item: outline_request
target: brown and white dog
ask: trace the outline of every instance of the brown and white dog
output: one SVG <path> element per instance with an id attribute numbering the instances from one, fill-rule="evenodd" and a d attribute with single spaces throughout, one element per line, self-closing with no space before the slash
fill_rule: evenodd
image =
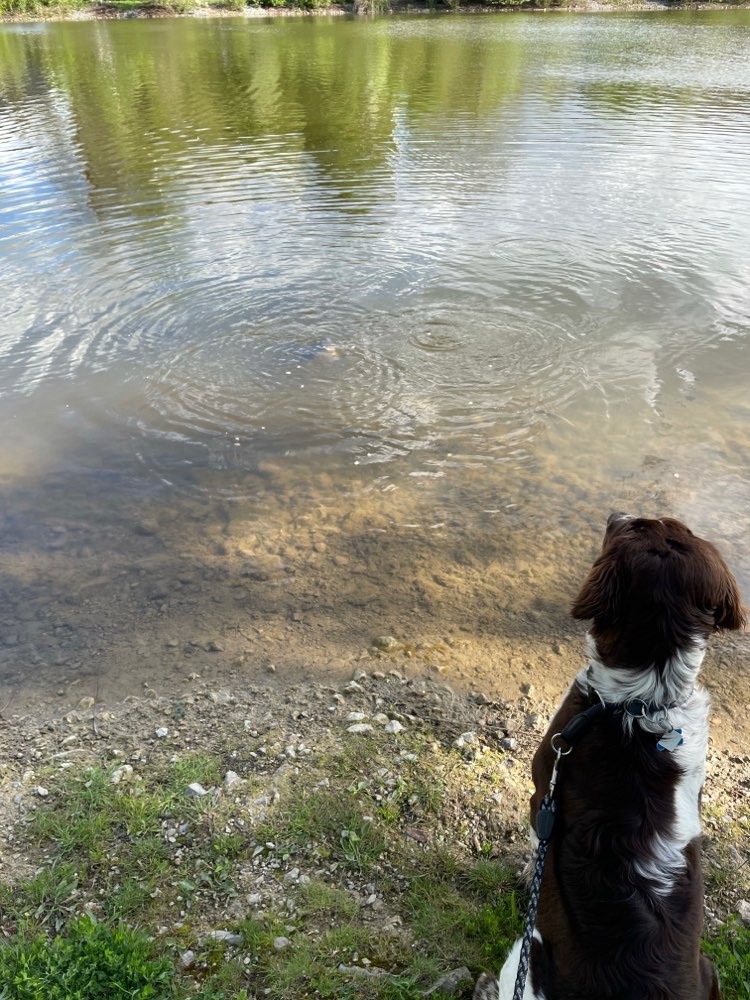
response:
<path id="1" fill-rule="evenodd" d="M 571 609 L 574 618 L 593 621 L 588 637 L 590 663 L 577 676 L 533 759 L 532 774 L 536 790 L 531 801 L 532 827 L 549 784 L 555 756 L 550 741 L 570 720 L 599 701 L 606 708 L 561 766 L 557 793 L 557 813 L 542 884 L 524 1000 L 719 1000 L 716 971 L 700 950 L 703 910 L 700 807 L 708 734 L 709 698 L 696 683 L 708 638 L 714 631 L 743 628 L 746 620 L 738 588 L 718 550 L 673 518 L 654 520 L 615 513 L 608 520 L 603 547 Z M 484 974 L 476 985 L 475 1000 L 512 1000 L 521 941 L 513 947 L 498 980 Z"/>

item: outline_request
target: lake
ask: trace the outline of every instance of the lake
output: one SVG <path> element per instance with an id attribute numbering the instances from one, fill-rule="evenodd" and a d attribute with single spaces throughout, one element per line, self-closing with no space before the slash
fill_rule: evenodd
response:
<path id="1" fill-rule="evenodd" d="M 719 544 L 748 595 L 750 468 L 750 10 L 689 12 L 248 20 L 241 18 L 1 25 L 0 37 L 0 709 L 70 707 L 81 697 L 116 698 L 148 689 L 181 691 L 197 676 L 232 686 L 287 672 L 351 673 L 377 635 L 396 635 L 420 664 L 463 682 L 508 689 L 549 660 L 554 684 L 581 659 L 580 629 L 565 611 L 592 557 L 611 508 L 678 516 Z"/>

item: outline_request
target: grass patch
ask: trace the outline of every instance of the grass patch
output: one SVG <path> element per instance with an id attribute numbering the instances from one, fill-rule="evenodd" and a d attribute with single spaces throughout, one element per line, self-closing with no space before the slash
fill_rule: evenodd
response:
<path id="1" fill-rule="evenodd" d="M 515 893 L 511 891 L 492 902 L 474 898 L 463 893 L 453 884 L 432 882 L 428 877 L 418 881 L 409 897 L 410 922 L 419 946 L 429 950 L 444 968 L 465 964 L 474 972 L 497 968 L 501 965 L 511 945 L 522 929 L 522 913 Z"/>
<path id="2" fill-rule="evenodd" d="M 81 874 L 70 864 L 56 862 L 50 867 L 39 871 L 34 878 L 20 886 L 12 887 L 0 885 L 0 910 L 3 920 L 0 926 L 13 929 L 29 923 L 59 931 L 76 911 L 79 902 Z"/>
<path id="3" fill-rule="evenodd" d="M 354 920 L 359 914 L 360 908 L 356 901 L 345 891 L 318 881 L 312 881 L 301 888 L 299 905 L 300 913 L 306 917 L 315 921 L 325 920 L 331 923 L 338 923 Z"/>
<path id="4" fill-rule="evenodd" d="M 723 1000 L 746 1000 L 750 993 L 750 928 L 741 926 L 736 920 L 731 920 L 714 935 L 704 943 L 704 950 L 713 960 L 718 970 L 722 989 Z"/>
<path id="5" fill-rule="evenodd" d="M 5 1000 L 110 1000 L 114 997 L 127 997 L 131 1000 L 165 1000 L 172 996 L 173 965 L 167 958 L 155 955 L 153 947 L 144 934 L 119 926 L 112 927 L 96 923 L 87 917 L 69 923 L 65 935 L 49 939 L 39 934 L 17 936 L 10 944 L 0 945 L 0 999 Z"/>
<path id="6" fill-rule="evenodd" d="M 0 885 L 0 929 L 11 943 L 0 947 L 0 1000 L 59 1000 L 44 984 L 44 976 L 89 992 L 59 994 L 60 1000 L 98 1000 L 84 979 L 65 979 L 64 969 L 86 961 L 105 984 L 120 972 L 131 993 L 111 991 L 102 995 L 140 1000 L 247 1000 L 251 997 L 348 1000 L 415 1000 L 447 970 L 466 964 L 473 974 L 499 968 L 522 927 L 525 901 L 510 870 L 488 856 L 503 834 L 488 792 L 505 781 L 501 758 L 489 752 L 472 761 L 415 728 L 396 739 L 333 741 L 313 756 L 277 767 L 285 741 L 271 736 L 263 758 L 196 754 L 142 769 L 113 785 L 111 767 L 43 774 L 49 793 L 16 828 L 40 866 L 33 878 L 11 888 Z M 750 930 L 731 923 L 705 944 L 721 975 L 726 1000 L 747 997 Z M 737 873 L 736 843 L 743 847 L 748 830 L 728 827 L 717 806 L 709 865 L 730 909 L 736 896 L 726 873 Z M 246 778 L 228 793 L 191 798 L 184 791 L 191 782 L 218 789 L 229 759 Z M 207 933 L 221 928 L 241 934 L 242 942 L 228 945 Z M 195 960 L 184 970 L 177 959 L 188 948 Z M 149 994 L 136 976 L 150 969 Z M 290 940 L 280 949 L 273 944 L 280 935 Z M 366 976 L 375 967 L 386 974 Z"/>
<path id="7" fill-rule="evenodd" d="M 321 789 L 301 794 L 286 808 L 278 811 L 271 824 L 264 828 L 263 837 L 274 843 L 277 851 L 297 854 L 303 852 L 318 860 L 324 859 L 365 872 L 376 868 L 388 848 L 388 839 L 383 822 L 375 815 L 375 811 L 364 808 L 355 791 L 342 792 L 329 789 Z"/>
<path id="8" fill-rule="evenodd" d="M 212 755 L 194 755 L 181 759 L 146 780 L 112 783 L 112 769 L 98 768 L 61 776 L 49 799 L 35 811 L 28 822 L 28 835 L 46 854 L 46 865 L 28 884 L 17 888 L 3 908 L 6 919 L 27 920 L 59 929 L 80 904 L 83 892 L 98 905 L 97 912 L 110 919 L 152 919 L 179 903 L 181 909 L 190 909 L 195 901 L 209 897 L 215 901 L 234 897 L 236 861 L 248 851 L 246 837 L 225 829 L 226 801 L 216 803 L 211 795 L 194 799 L 185 795 L 186 785 L 197 781 L 209 788 L 221 784 L 221 759 Z"/>

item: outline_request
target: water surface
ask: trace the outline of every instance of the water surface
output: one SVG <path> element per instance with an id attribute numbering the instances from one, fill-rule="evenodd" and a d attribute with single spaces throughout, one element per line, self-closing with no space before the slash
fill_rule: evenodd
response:
<path id="1" fill-rule="evenodd" d="M 430 643 L 447 634 L 474 643 L 495 676 L 512 676 L 514 658 L 539 654 L 568 629 L 564 607 L 594 550 L 605 515 L 614 506 L 681 516 L 719 542 L 748 592 L 750 236 L 750 11 L 247 22 L 239 19 L 0 26 L 0 425 L 4 445 L 0 457 L 0 683 L 11 699 L 119 694 L 200 671 L 243 671 L 269 660 L 305 667 L 345 663 L 383 631 Z"/>

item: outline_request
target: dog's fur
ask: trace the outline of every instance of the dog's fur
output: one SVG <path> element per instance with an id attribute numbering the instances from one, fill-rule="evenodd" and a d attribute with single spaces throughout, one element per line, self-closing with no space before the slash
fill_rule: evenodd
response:
<path id="1" fill-rule="evenodd" d="M 746 620 L 737 585 L 718 551 L 675 519 L 652 520 L 613 513 L 609 519 L 602 549 L 571 609 L 574 618 L 593 621 L 589 635 L 590 665 L 579 673 L 552 722 L 533 760 L 532 826 L 550 780 L 554 756 L 550 740 L 567 722 L 601 698 L 609 707 L 561 764 L 555 827 L 546 862 L 524 1000 L 720 1000 L 716 970 L 700 952 L 703 906 L 699 809 L 708 734 L 708 696 L 695 685 L 708 638 L 714 631 L 743 628 Z M 498 979 L 484 974 L 477 985 L 474 1000 L 512 1000 L 520 947 L 517 941 Z M 672 751 L 656 749 L 657 740 L 671 726 L 683 730 L 684 743 Z M 633 707 L 636 698 L 651 707 L 641 719 L 611 706 Z"/>

